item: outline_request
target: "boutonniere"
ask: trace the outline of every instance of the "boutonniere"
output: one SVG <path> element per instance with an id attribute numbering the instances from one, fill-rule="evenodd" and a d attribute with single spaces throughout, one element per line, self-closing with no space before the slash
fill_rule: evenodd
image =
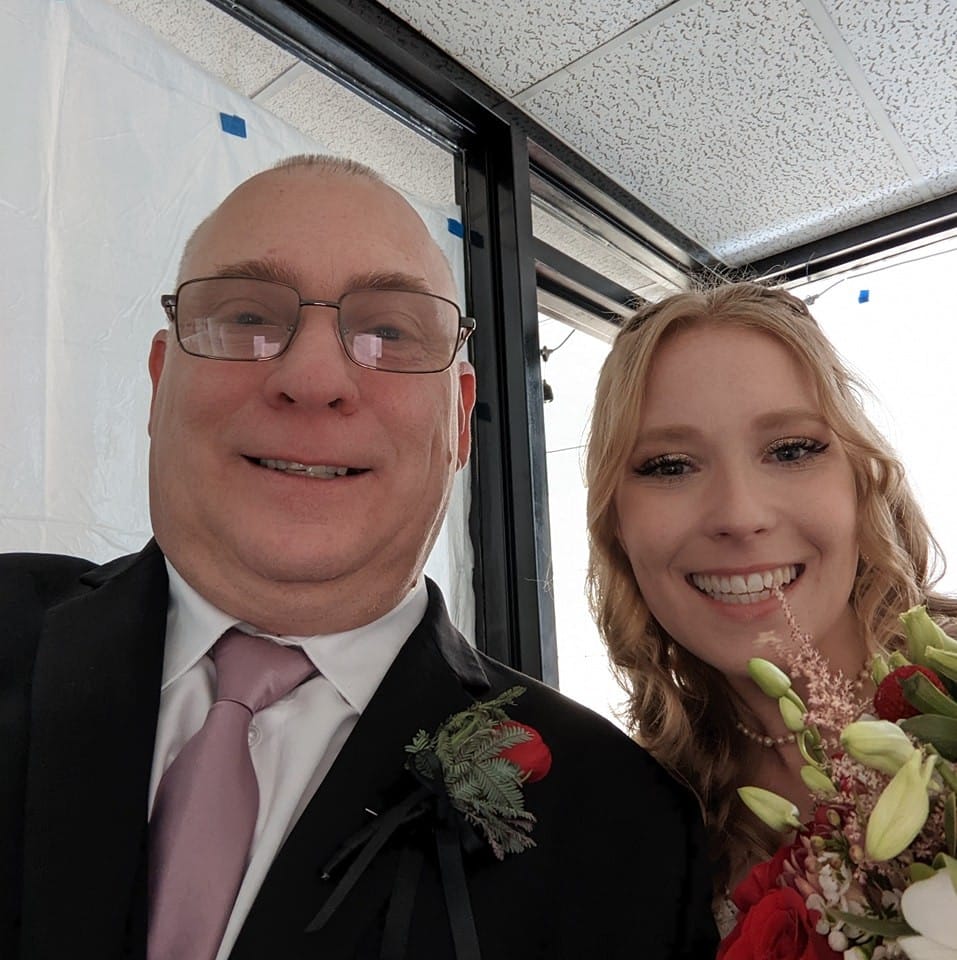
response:
<path id="1" fill-rule="evenodd" d="M 504 709 L 525 692 L 524 687 L 513 687 L 492 700 L 476 703 L 469 709 L 450 716 L 432 735 L 421 729 L 406 750 L 410 757 L 407 767 L 428 789 L 446 793 L 450 805 L 483 834 L 496 857 L 501 860 L 509 853 L 519 853 L 535 844 L 529 835 L 536 817 L 524 808 L 524 784 L 541 780 L 549 772 L 552 760 L 550 750 L 536 729 L 510 719 Z"/>
<path id="2" fill-rule="evenodd" d="M 464 870 L 463 851 L 473 852 L 486 842 L 497 859 L 535 846 L 530 834 L 537 819 L 525 808 L 524 787 L 545 777 L 551 768 L 551 753 L 538 731 L 509 717 L 506 711 L 526 690 L 518 685 L 487 701 L 479 701 L 444 721 L 432 734 L 420 729 L 406 749 L 406 768 L 419 786 L 345 843 L 322 871 L 330 879 L 351 856 L 356 855 L 321 910 L 307 928 L 307 933 L 322 929 L 370 863 L 399 828 L 417 821 L 427 824 L 433 837 L 457 958 L 478 960 L 480 955 Z M 403 846 L 382 938 L 382 957 L 404 957 L 415 889 L 424 857 L 421 842 Z"/>

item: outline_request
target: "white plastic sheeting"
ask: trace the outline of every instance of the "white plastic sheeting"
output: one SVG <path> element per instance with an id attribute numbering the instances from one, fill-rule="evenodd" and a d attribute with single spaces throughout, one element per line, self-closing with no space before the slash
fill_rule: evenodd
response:
<path id="1" fill-rule="evenodd" d="M 60 552 L 102 561 L 140 548 L 151 535 L 147 504 L 147 422 L 149 395 L 146 361 L 151 335 L 165 323 L 158 296 L 172 290 L 182 244 L 193 227 L 240 181 L 289 154 L 323 151 L 321 146 L 208 75 L 144 27 L 102 0 L 0 0 L 0 251 L 0 314 L 4 343 L 0 355 L 0 550 Z M 445 527 L 426 570 L 443 587 L 454 620 L 469 637 L 473 634 L 472 554 L 467 527 L 467 473 L 459 475 Z M 459 220 L 458 208 L 433 208 L 409 197 L 450 259 L 462 289 L 462 241 L 448 231 L 449 218 Z M 245 137 L 223 132 L 220 114 L 244 120 Z"/>

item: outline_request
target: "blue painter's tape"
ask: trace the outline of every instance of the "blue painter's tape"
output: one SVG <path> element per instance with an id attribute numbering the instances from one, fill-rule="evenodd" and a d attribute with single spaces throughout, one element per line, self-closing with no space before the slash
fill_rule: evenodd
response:
<path id="1" fill-rule="evenodd" d="M 869 289 L 863 289 L 859 291 L 858 302 L 862 304 L 869 302 Z"/>
<path id="2" fill-rule="evenodd" d="M 246 125 L 245 120 L 241 117 L 220 112 L 220 119 L 222 131 L 228 134 L 243 138 L 247 138 Z"/>
<path id="3" fill-rule="evenodd" d="M 460 238 L 464 237 L 464 227 L 461 222 L 453 218 L 448 218 L 447 223 L 448 231 L 455 236 Z"/>

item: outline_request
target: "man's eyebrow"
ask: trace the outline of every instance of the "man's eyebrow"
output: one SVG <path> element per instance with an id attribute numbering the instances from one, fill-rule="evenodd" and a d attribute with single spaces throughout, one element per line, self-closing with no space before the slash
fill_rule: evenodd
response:
<path id="1" fill-rule="evenodd" d="M 429 293 L 434 293 L 432 287 L 423 277 L 401 272 L 371 272 L 371 273 L 353 276 L 345 285 L 345 290 L 370 289 L 397 289 L 414 292 Z"/>
<path id="2" fill-rule="evenodd" d="M 288 264 L 273 258 L 261 258 L 220 265 L 214 275 L 222 277 L 239 277 L 271 281 L 288 285 L 302 292 L 302 279 L 299 273 Z M 342 293 L 363 289 L 394 289 L 433 294 L 433 288 L 423 277 L 403 272 L 370 272 L 351 276 L 343 285 Z"/>
<path id="3" fill-rule="evenodd" d="M 288 285 L 298 289 L 300 278 L 297 272 L 293 268 L 279 260 L 271 258 L 243 260 L 235 263 L 219 265 L 214 275 L 222 277 L 238 277 L 271 281 Z"/>

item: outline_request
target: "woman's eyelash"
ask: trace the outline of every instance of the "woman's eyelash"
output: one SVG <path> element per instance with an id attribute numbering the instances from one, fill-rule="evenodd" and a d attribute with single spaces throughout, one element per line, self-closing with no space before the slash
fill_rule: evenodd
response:
<path id="1" fill-rule="evenodd" d="M 783 438 L 772 443 L 767 449 L 768 455 L 774 455 L 785 450 L 802 451 L 802 455 L 785 462 L 796 462 L 808 455 L 813 455 L 825 452 L 830 447 L 828 443 L 805 437 L 793 437 L 791 438 Z"/>
<path id="2" fill-rule="evenodd" d="M 668 468 L 680 468 L 690 466 L 691 462 L 687 457 L 670 454 L 653 457 L 642 464 L 634 470 L 640 476 L 651 476 L 657 474 L 665 476 L 679 476 L 679 472 L 667 473 Z"/>

